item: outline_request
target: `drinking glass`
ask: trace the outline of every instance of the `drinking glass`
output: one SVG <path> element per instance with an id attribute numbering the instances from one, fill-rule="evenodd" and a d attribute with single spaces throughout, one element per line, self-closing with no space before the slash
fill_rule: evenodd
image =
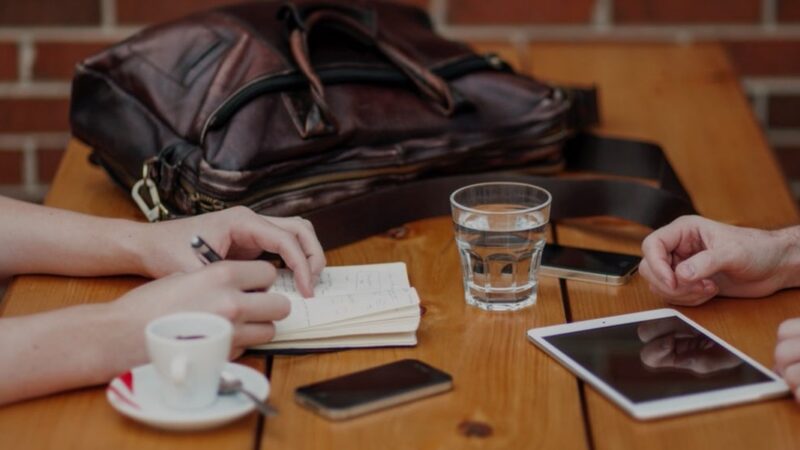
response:
<path id="1" fill-rule="evenodd" d="M 508 182 L 491 182 L 467 186 L 454 191 L 450 198 L 457 246 L 460 254 L 466 302 L 481 309 L 495 311 L 517 310 L 535 304 L 537 299 L 537 276 L 545 240 L 545 229 L 549 219 L 551 196 L 546 190 L 529 184 Z"/>

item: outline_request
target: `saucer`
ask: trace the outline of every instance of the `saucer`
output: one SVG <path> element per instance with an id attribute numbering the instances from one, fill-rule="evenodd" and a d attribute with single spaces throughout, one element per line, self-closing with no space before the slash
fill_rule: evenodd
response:
<path id="1" fill-rule="evenodd" d="M 256 408 L 254 402 L 241 393 L 218 397 L 212 405 L 201 409 L 185 410 L 172 409 L 163 404 L 158 389 L 158 376 L 152 364 L 146 364 L 135 368 L 113 379 L 106 389 L 107 398 L 110 404 L 120 413 L 132 419 L 158 428 L 172 430 L 193 430 L 216 427 L 242 417 Z M 244 388 L 263 401 L 269 394 L 269 383 L 263 374 L 249 367 L 234 363 L 226 363 L 224 370 L 237 376 L 242 382 Z"/>

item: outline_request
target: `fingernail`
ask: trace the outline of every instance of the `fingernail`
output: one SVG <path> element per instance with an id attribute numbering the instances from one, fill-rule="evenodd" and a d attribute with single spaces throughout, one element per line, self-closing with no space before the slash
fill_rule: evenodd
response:
<path id="1" fill-rule="evenodd" d="M 682 278 L 690 280 L 694 277 L 695 273 L 695 271 L 692 265 L 690 264 L 684 264 L 680 266 L 679 266 L 676 271 Z"/>

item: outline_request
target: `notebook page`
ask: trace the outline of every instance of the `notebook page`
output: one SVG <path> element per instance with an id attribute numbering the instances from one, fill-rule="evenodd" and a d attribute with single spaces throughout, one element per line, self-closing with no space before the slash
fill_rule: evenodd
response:
<path id="1" fill-rule="evenodd" d="M 309 299 L 291 299 L 291 311 L 288 317 L 275 323 L 276 335 L 286 332 L 345 320 L 386 311 L 395 310 L 414 305 L 418 305 L 420 301 L 415 288 L 407 288 L 381 292 L 361 293 Z"/>
<path id="2" fill-rule="evenodd" d="M 405 263 L 400 262 L 394 263 L 326 267 L 321 273 L 319 281 L 314 289 L 315 298 L 368 292 L 387 291 L 410 287 Z M 298 299 L 303 298 L 296 289 L 291 271 L 286 269 L 280 269 L 276 280 L 268 291 L 286 295 L 289 299 Z"/>

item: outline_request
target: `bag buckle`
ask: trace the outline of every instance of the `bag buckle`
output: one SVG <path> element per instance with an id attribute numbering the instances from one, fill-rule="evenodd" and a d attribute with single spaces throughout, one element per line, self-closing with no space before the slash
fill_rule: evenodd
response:
<path id="1" fill-rule="evenodd" d="M 147 161 L 143 165 L 142 174 L 142 178 L 134 184 L 131 190 L 132 197 L 149 222 L 154 222 L 166 219 L 170 216 L 169 211 L 161 201 L 156 185 L 150 176 L 150 165 L 153 161 L 152 159 Z M 141 194 L 146 190 L 152 205 L 148 203 Z"/>

